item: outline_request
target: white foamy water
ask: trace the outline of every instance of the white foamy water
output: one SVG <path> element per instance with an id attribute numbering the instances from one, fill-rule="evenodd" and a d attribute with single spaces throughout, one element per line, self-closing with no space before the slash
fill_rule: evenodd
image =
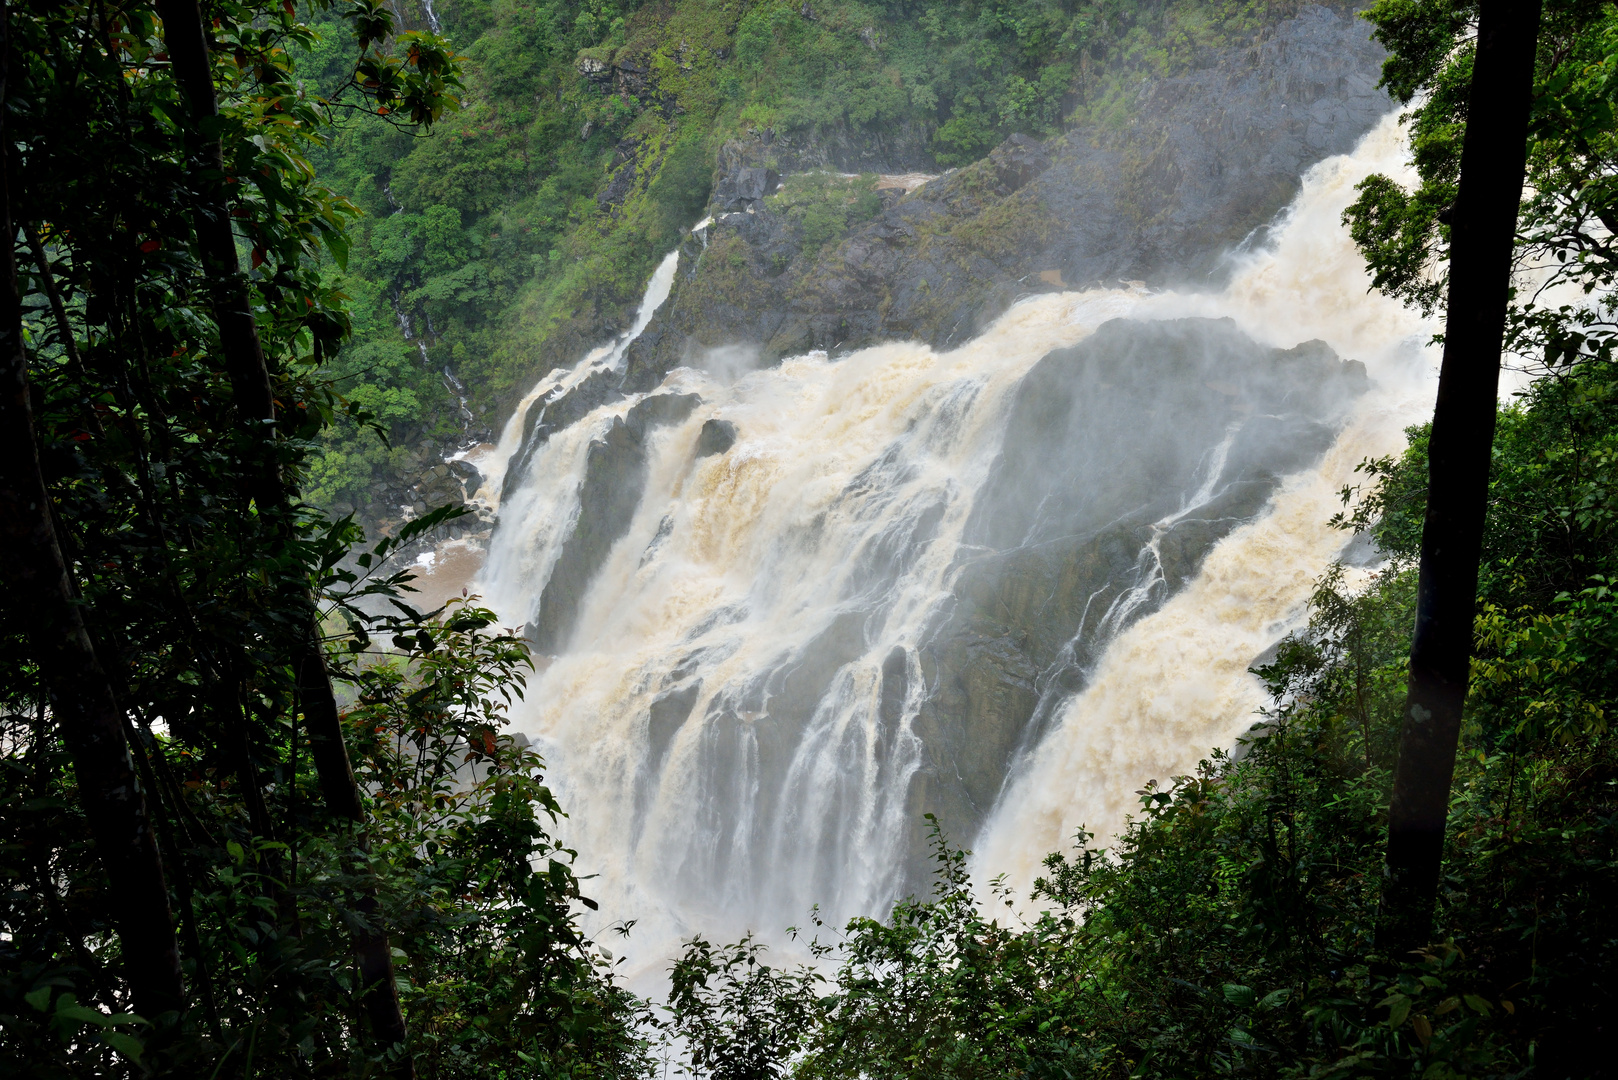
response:
<path id="1" fill-rule="evenodd" d="M 656 971 L 682 936 L 780 930 L 818 902 L 834 915 L 883 912 L 901 884 L 915 813 L 910 783 L 924 756 L 914 721 L 927 685 L 917 655 L 953 594 L 964 526 L 1000 449 L 1016 386 L 1038 360 L 1116 317 L 1230 316 L 1257 340 L 1284 347 L 1314 337 L 1367 364 L 1373 382 L 1318 467 L 1284 480 L 1264 514 L 1219 541 L 1192 582 L 1165 604 L 1133 621 L 1121 611 L 1117 636 L 1026 763 L 1010 778 L 976 842 L 979 868 L 1027 885 L 1044 853 L 1064 846 L 1079 823 L 1105 834 L 1119 827 L 1143 781 L 1187 771 L 1213 747 L 1231 745 L 1261 701 L 1246 665 L 1300 619 L 1309 586 L 1344 542 L 1326 523 L 1360 459 L 1399 449 L 1401 429 L 1430 408 L 1432 359 L 1421 349 L 1432 328 L 1374 294 L 1338 218 L 1357 181 L 1372 171 L 1402 173 L 1402 133 L 1390 116 L 1352 154 L 1317 165 L 1268 249 L 1242 256 L 1227 289 L 1209 296 L 1102 291 L 1039 296 L 1014 307 L 978 339 L 942 355 L 918 344 L 883 344 L 834 361 L 815 353 L 730 381 L 695 370 L 676 370 L 663 389 L 700 393 L 705 403 L 684 422 L 649 431 L 647 488 L 631 525 L 587 590 L 568 646 L 533 682 L 514 719 L 546 752 L 559 798 L 572 815 L 563 828 L 605 916 L 640 920 L 629 947 L 637 971 Z M 528 622 L 573 521 L 590 442 L 638 398 L 611 403 L 551 438 L 530 460 L 493 537 L 480 589 L 510 623 Z M 740 438 L 726 454 L 695 458 L 699 430 L 711 417 L 733 422 Z M 898 654 L 908 666 L 908 699 L 890 716 L 881 705 L 884 661 Z M 496 492 L 522 432 L 515 417 L 491 459 L 485 491 Z M 591 360 L 540 382 L 531 404 L 609 361 Z M 1187 496 L 1181 515 L 1210 498 L 1223 461 L 1211 459 L 1205 482 Z M 653 282 L 643 315 L 663 301 Z"/>
<path id="2" fill-rule="evenodd" d="M 1140 302 L 1130 293 L 1047 296 L 1016 308 L 980 339 L 941 358 L 919 344 L 886 345 L 835 362 L 813 353 L 724 386 L 695 371 L 678 371 L 670 385 L 712 401 L 681 425 L 655 432 L 647 497 L 588 594 L 570 647 L 533 683 L 517 725 L 541 741 L 572 819 L 568 832 L 606 910 L 642 919 L 636 938 L 666 946 L 696 927 L 722 933 L 799 918 L 816 900 L 841 913 L 879 906 L 897 883 L 908 779 L 919 749 L 904 731 L 884 758 L 874 720 L 881 662 L 896 645 L 914 647 L 948 587 L 959 534 L 998 448 L 1011 390 L 1036 360 Z M 558 546 L 538 530 L 578 512 L 560 505 L 575 489 L 589 436 L 629 407 L 625 400 L 552 439 L 532 466 L 534 480 L 519 497 L 545 500 L 550 508 L 495 536 L 485 593 L 510 620 L 526 620 Z M 861 616 L 859 658 L 835 672 L 788 759 L 768 769 L 759 760 L 770 698 L 754 677 L 789 662 L 794 652 L 851 613 Z M 702 680 L 690 714 L 726 709 L 731 722 L 681 726 L 658 777 L 648 773 L 648 709 L 683 663 Z M 874 598 L 860 556 L 880 546 L 904 546 L 919 514 L 941 503 L 938 540 Z M 703 421 L 716 415 L 735 423 L 743 437 L 728 454 L 693 460 L 690 455 Z"/>
<path id="3" fill-rule="evenodd" d="M 1430 416 L 1438 352 L 1423 348 L 1436 327 L 1389 298 L 1369 292 L 1370 280 L 1340 221 L 1359 181 L 1374 171 L 1409 179 L 1403 132 L 1391 115 L 1367 136 L 1353 154 L 1326 160 L 1310 170 L 1270 249 L 1241 256 L 1231 285 L 1218 295 L 1155 297 L 1136 312 L 1142 317 L 1178 315 L 1230 316 L 1254 338 L 1282 347 L 1315 336 L 1368 365 L 1374 384 L 1319 467 L 1287 479 L 1264 517 L 1241 528 L 1214 547 L 1195 580 L 1160 609 L 1135 623 L 1110 645 L 1087 687 L 1064 705 L 1057 725 L 1008 784 L 994 813 L 974 846 L 980 876 L 1002 873 L 1025 895 L 1047 853 L 1067 847 L 1081 825 L 1105 841 L 1140 807 L 1135 792 L 1145 781 L 1189 774 L 1212 748 L 1230 748 L 1265 703 L 1261 685 L 1246 671 L 1256 656 L 1302 623 L 1311 585 L 1343 546 L 1343 534 L 1327 526 L 1359 461 L 1403 449 L 1403 429 Z"/>
<path id="4" fill-rule="evenodd" d="M 1109 645 L 1088 686 L 1064 705 L 1057 724 L 1008 784 L 997 808 L 975 843 L 975 869 L 982 880 L 1003 873 L 1022 896 L 1027 894 L 1046 854 L 1069 846 L 1081 825 L 1106 842 L 1140 806 L 1135 791 L 1148 780 L 1189 774 L 1213 748 L 1229 749 L 1258 718 L 1254 713 L 1267 702 L 1257 679 L 1247 672 L 1256 657 L 1303 621 L 1305 603 L 1316 578 L 1343 546 L 1344 535 L 1324 524 L 1340 506 L 1339 491 L 1362 459 L 1399 449 L 1401 429 L 1420 414 L 1384 407 L 1365 410 L 1351 423 L 1315 470 L 1289 478 L 1274 497 L 1270 513 L 1230 534 L 1211 551 L 1194 581 L 1159 609 L 1134 623 Z"/>

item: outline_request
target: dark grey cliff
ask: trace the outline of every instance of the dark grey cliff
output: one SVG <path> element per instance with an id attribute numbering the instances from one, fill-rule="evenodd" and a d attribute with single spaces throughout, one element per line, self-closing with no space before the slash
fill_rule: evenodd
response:
<path id="1" fill-rule="evenodd" d="M 1212 546 L 1265 507 L 1282 476 L 1311 466 L 1334 441 L 1344 409 L 1367 387 L 1366 369 L 1315 340 L 1288 350 L 1262 348 L 1224 319 L 1141 323 L 1118 320 L 1104 325 L 1078 346 L 1049 354 L 1024 379 L 1008 425 L 1006 442 L 963 534 L 963 556 L 952 605 L 921 651 L 919 667 L 930 689 L 914 725 L 928 756 L 911 797 L 963 836 L 972 835 L 991 806 L 1019 750 L 1036 744 L 1056 705 L 1082 686 L 1107 643 L 1130 623 L 1156 609 L 1195 575 Z"/>
<path id="2" fill-rule="evenodd" d="M 620 418 L 615 418 L 604 435 L 590 444 L 579 494 L 580 511 L 547 581 L 529 635 L 534 647 L 546 654 L 560 652 L 574 626 L 580 604 L 589 585 L 606 560 L 613 545 L 627 532 L 642 497 L 648 465 L 646 435 L 651 428 L 683 421 L 702 401 L 697 395 L 660 394 L 644 398 Z"/>
<path id="3" fill-rule="evenodd" d="M 640 339 L 630 346 L 626 389 L 649 389 L 677 364 L 702 362 L 703 351 L 728 345 L 752 349 L 761 364 L 814 348 L 843 351 L 890 338 L 919 338 L 943 347 L 973 336 L 1021 295 L 1128 279 L 1155 285 L 1216 284 L 1224 253 L 1271 220 L 1296 192 L 1303 170 L 1329 155 L 1348 151 L 1393 105 L 1375 86 L 1384 54 L 1362 20 L 1327 8 L 1307 5 L 1248 48 L 1228 50 L 1203 70 L 1141 86 L 1131 122 L 1122 130 L 1079 129 L 1046 143 L 1016 136 L 979 162 L 890 199 L 883 212 L 812 256 L 804 256 L 797 228 L 753 192 L 767 168 L 783 173 L 805 166 L 806 153 L 766 133 L 727 145 L 721 154 L 714 224 L 686 241 L 674 293 Z M 904 160 L 862 167 L 905 168 Z"/>

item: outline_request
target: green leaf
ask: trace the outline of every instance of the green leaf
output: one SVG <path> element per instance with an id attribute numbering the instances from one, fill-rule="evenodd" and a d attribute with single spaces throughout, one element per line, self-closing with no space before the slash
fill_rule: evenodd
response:
<path id="1" fill-rule="evenodd" d="M 350 244 L 345 231 L 338 229 L 327 229 L 322 231 L 322 240 L 341 270 L 347 271 Z"/>
<path id="2" fill-rule="evenodd" d="M 32 991 L 24 995 L 24 1000 L 35 1009 L 41 1012 L 48 1011 L 52 989 L 49 985 Z"/>
<path id="3" fill-rule="evenodd" d="M 128 1034 L 116 1031 L 107 1031 L 102 1034 L 102 1040 L 119 1053 L 133 1062 L 138 1066 L 145 1046 L 142 1041 Z"/>
<path id="4" fill-rule="evenodd" d="M 111 1018 L 97 1010 L 78 1004 L 73 1000 L 72 995 L 64 995 L 57 1003 L 54 1015 L 57 1020 L 69 1020 L 103 1027 L 110 1024 Z"/>
<path id="5" fill-rule="evenodd" d="M 1398 994 L 1390 996 L 1390 1013 L 1387 1025 L 1392 1029 L 1397 1029 L 1404 1023 L 1410 1012 L 1412 1003 L 1410 998 L 1402 994 Z"/>
<path id="6" fill-rule="evenodd" d="M 1226 984 L 1223 989 L 1224 996 L 1227 1002 L 1240 1008 L 1248 1008 L 1253 1006 L 1257 998 L 1256 992 L 1251 988 L 1236 984 Z"/>
<path id="7" fill-rule="evenodd" d="M 1286 987 L 1267 994 L 1259 1003 L 1259 1009 L 1264 1010 L 1274 1009 L 1285 1003 L 1290 997 L 1292 991 Z"/>

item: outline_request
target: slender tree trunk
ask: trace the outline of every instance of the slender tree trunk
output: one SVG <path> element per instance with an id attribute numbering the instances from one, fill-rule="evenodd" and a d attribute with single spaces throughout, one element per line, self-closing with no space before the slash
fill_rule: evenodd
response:
<path id="1" fill-rule="evenodd" d="M 165 878 L 146 803 L 124 735 L 123 719 L 108 678 L 95 654 L 57 536 L 37 451 L 13 248 L 15 235 L 9 200 L 9 133 L 4 129 L 6 68 L 9 45 L 7 4 L 0 0 L 0 233 L 4 249 L 4 284 L 0 291 L 0 567 L 8 602 L 29 613 L 30 645 L 48 691 L 52 714 L 73 759 L 80 795 L 102 865 L 118 900 L 116 921 L 135 1010 L 150 1018 L 184 1007 L 184 996 L 179 955 Z"/>
<path id="2" fill-rule="evenodd" d="M 1379 939 L 1395 953 L 1426 944 L 1436 898 L 1452 776 L 1468 683 L 1482 536 L 1485 521 L 1500 366 L 1517 215 L 1524 181 L 1527 133 L 1541 4 L 1538 0 L 1483 0 L 1457 198 L 1451 212 L 1451 255 L 1445 343 L 1429 450 L 1429 488 L 1420 559 L 1416 625 L 1409 670 L 1409 685 L 1390 806 L 1386 880 Z"/>
<path id="3" fill-rule="evenodd" d="M 246 421 L 265 424 L 264 438 L 255 442 L 261 459 L 254 464 L 264 471 L 256 496 L 266 511 L 277 508 L 281 500 L 279 474 L 268 446 L 275 413 L 272 386 L 250 304 L 249 282 L 239 265 L 227 198 L 223 158 L 219 141 L 202 133 L 207 123 L 218 115 L 206 33 L 197 0 L 159 0 L 158 8 L 174 77 L 190 104 L 192 126 L 187 138 L 193 194 L 191 208 L 200 254 L 209 283 L 210 303 L 220 335 L 221 347 L 238 412 Z"/>
<path id="4" fill-rule="evenodd" d="M 338 709 L 319 639 L 311 636 L 298 663 L 298 689 L 326 809 L 335 817 L 354 823 L 358 848 L 369 857 L 370 841 L 360 824 L 364 817 L 358 789 L 343 741 Z M 356 935 L 356 958 L 366 990 L 365 1007 L 374 1032 L 383 1042 L 405 1043 L 407 1032 L 398 998 L 388 936 L 378 924 L 378 903 L 373 889 L 360 894 L 358 906 L 371 929 Z M 400 1069 L 410 1068 L 408 1057 Z"/>
<path id="5" fill-rule="evenodd" d="M 80 384 L 81 393 L 87 393 L 89 384 L 67 312 L 56 284 L 54 271 L 35 226 L 24 222 L 23 228 L 40 275 L 64 351 L 68 359 L 70 369 Z M 86 425 L 91 432 L 98 435 L 102 433 L 102 426 L 93 408 L 87 405 L 84 411 Z"/>
<path id="6" fill-rule="evenodd" d="M 218 115 L 206 34 L 197 0 L 160 0 L 159 8 L 174 75 L 190 105 L 193 123 L 192 144 L 193 220 L 202 259 L 211 284 L 211 301 L 237 410 L 247 422 L 262 424 L 262 438 L 256 441 L 254 497 L 263 511 L 284 512 L 289 495 L 276 460 L 273 440 L 276 409 L 270 376 L 249 303 L 249 284 L 239 265 L 225 191 L 222 154 L 218 141 L 201 135 L 204 120 Z M 295 664 L 315 764 L 327 806 L 335 816 L 355 824 L 361 849 L 368 850 L 360 796 L 346 751 L 334 695 L 320 644 L 317 608 L 312 594 Z M 376 925 L 374 889 L 363 892 L 359 905 L 371 928 L 356 935 L 356 953 L 365 986 L 364 1001 L 376 1039 L 389 1045 L 405 1043 L 407 1031 L 397 993 L 387 934 Z M 413 1077 L 413 1066 L 407 1053 L 398 1063 L 398 1075 Z"/>
<path id="7" fill-rule="evenodd" d="M 185 865 L 187 859 L 162 806 L 165 793 L 151 760 L 161 751 L 147 724 L 142 723 L 142 731 L 136 732 L 126 718 L 126 735 L 138 772 L 148 794 L 163 851 L 168 853 L 176 869 L 175 881 L 180 909 L 181 935 L 194 966 L 194 987 L 201 997 L 211 1030 L 217 1043 L 224 1044 L 223 1031 L 215 1000 L 208 957 L 203 949 L 196 924 L 191 879 Z"/>
<path id="8" fill-rule="evenodd" d="M 316 638 L 306 643 L 297 662 L 298 693 L 308 727 L 311 752 L 327 811 L 337 818 L 358 822 L 363 816 L 358 788 L 342 737 L 339 714 L 323 652 Z"/>

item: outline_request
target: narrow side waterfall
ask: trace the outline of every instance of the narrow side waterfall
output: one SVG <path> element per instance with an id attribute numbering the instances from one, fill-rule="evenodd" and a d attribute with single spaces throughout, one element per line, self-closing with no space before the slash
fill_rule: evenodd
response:
<path id="1" fill-rule="evenodd" d="M 817 904 L 835 920 L 884 908 L 925 881 L 923 813 L 933 812 L 985 869 L 1026 886 L 1044 853 L 1062 847 L 1081 823 L 1105 836 L 1120 825 L 1143 781 L 1179 773 L 1247 728 L 1260 695 L 1246 666 L 1300 620 L 1309 585 L 1345 542 L 1325 525 L 1361 457 L 1397 450 L 1401 429 L 1430 407 L 1429 326 L 1375 294 L 1337 218 L 1365 174 L 1403 171 L 1400 128 L 1390 116 L 1351 154 L 1316 165 L 1266 248 L 1237 255 L 1228 287 L 1208 295 L 1112 290 L 1040 295 L 1017 304 L 976 340 L 942 355 L 916 343 L 884 344 L 835 360 L 817 352 L 736 376 L 689 366 L 649 394 L 619 395 L 612 380 L 628 337 L 536 385 L 485 462 L 485 497 L 501 509 L 478 590 L 512 624 L 527 624 L 543 660 L 514 722 L 540 744 L 568 818 L 563 829 L 604 912 L 638 921 L 629 949 L 642 973 L 655 973 L 683 935 L 781 931 Z M 676 272 L 673 254 L 660 267 L 630 337 L 647 324 Z"/>
<path id="2" fill-rule="evenodd" d="M 643 332 L 657 310 L 669 297 L 678 263 L 678 250 L 665 256 L 654 271 L 630 330 L 609 344 L 596 348 L 570 368 L 557 368 L 543 376 L 519 402 L 493 450 L 475 461 L 484 479 L 477 496 L 488 506 L 496 506 L 505 487 L 508 470 L 514 458 L 521 455 L 548 405 L 593 376 L 611 375 L 620 371 L 626 347 Z"/>

